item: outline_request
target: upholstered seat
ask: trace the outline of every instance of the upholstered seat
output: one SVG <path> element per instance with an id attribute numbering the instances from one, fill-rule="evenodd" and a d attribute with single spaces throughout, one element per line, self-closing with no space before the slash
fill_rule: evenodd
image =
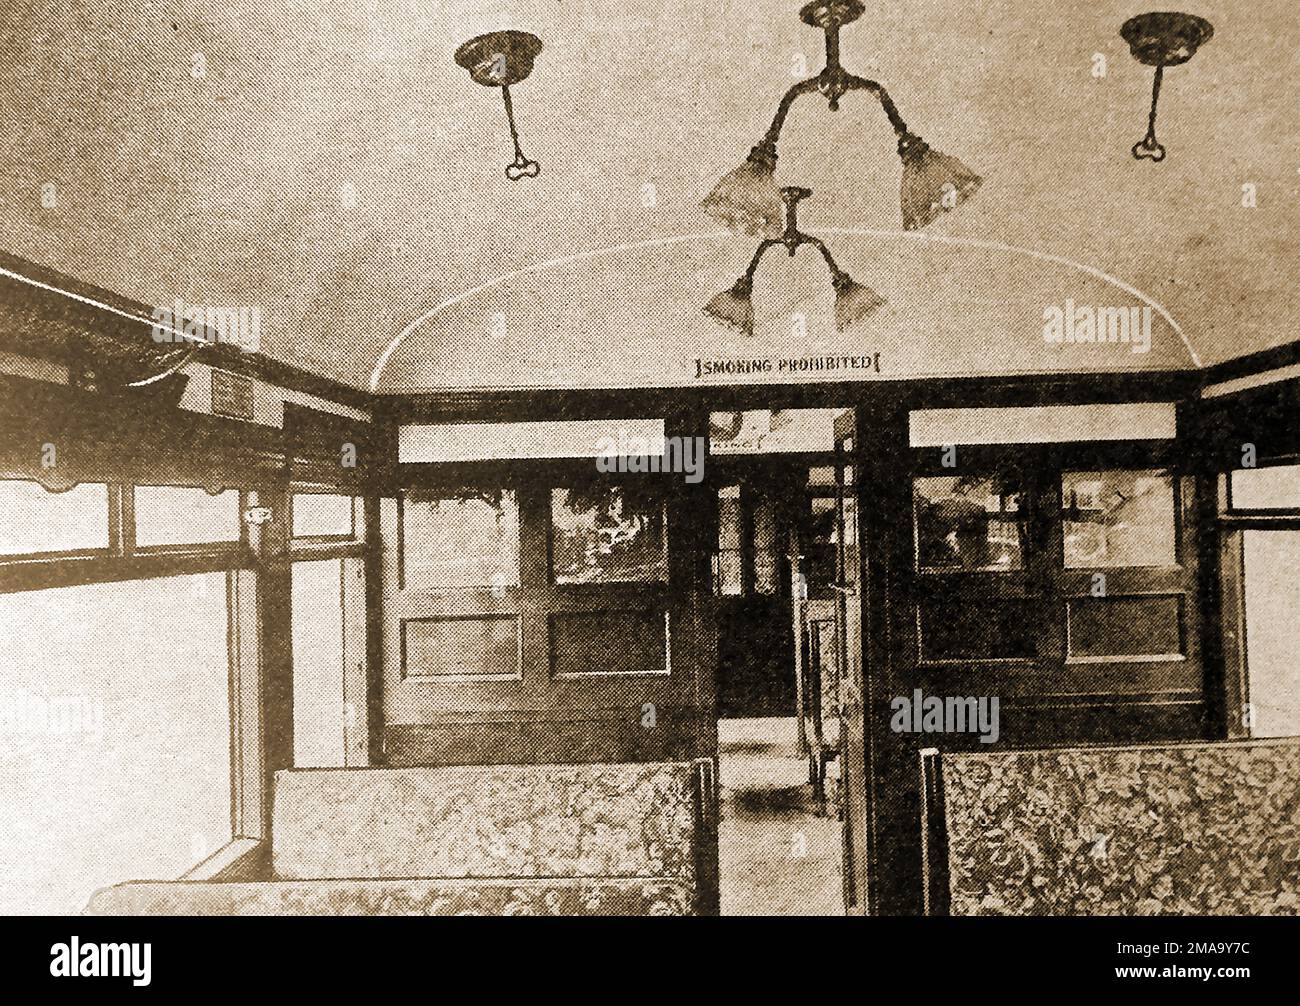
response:
<path id="1" fill-rule="evenodd" d="M 985 753 L 932 753 L 923 758 L 928 903 L 930 913 L 1038 915 L 1110 914 L 1114 915 L 1300 915 L 1300 741 L 1294 739 Z"/>
<path id="2" fill-rule="evenodd" d="M 303 915 L 430 914 L 681 915 L 701 910 L 699 882 L 702 825 L 709 819 L 712 775 L 688 763 L 625 763 L 613 764 L 280 771 L 275 780 L 271 876 L 260 880 L 131 882 L 98 891 L 86 909 L 89 914 Z"/>
<path id="3" fill-rule="evenodd" d="M 659 878 L 592 879 L 588 878 L 506 879 L 467 879 L 304 880 L 257 882 L 128 882 L 96 892 L 84 914 L 92 915 L 491 915 L 589 915 L 600 916 L 687 915 L 692 913 L 691 891 L 682 881 Z"/>

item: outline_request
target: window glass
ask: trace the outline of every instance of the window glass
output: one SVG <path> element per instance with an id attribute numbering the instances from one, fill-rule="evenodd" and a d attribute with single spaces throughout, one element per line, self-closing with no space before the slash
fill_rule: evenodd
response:
<path id="1" fill-rule="evenodd" d="M 1264 509 L 1300 509 L 1300 465 L 1283 465 L 1270 467 L 1234 470 L 1231 474 L 1231 505 L 1233 509 L 1243 510 Z"/>
<path id="2" fill-rule="evenodd" d="M 141 547 L 208 544 L 239 541 L 240 537 L 240 494 L 238 490 L 228 490 L 213 496 L 201 488 L 163 486 L 137 486 L 134 491 L 136 546 Z"/>
<path id="3" fill-rule="evenodd" d="M 836 582 L 836 553 L 838 530 L 836 499 L 824 497 L 811 497 L 808 503 L 810 512 L 808 530 L 808 541 L 805 546 L 805 576 L 809 592 L 824 591 Z"/>
<path id="4" fill-rule="evenodd" d="M 1295 655 L 1296 614 L 1300 609 L 1300 531 L 1266 530 L 1247 530 L 1243 534 L 1245 633 L 1249 712 L 1248 725 L 1254 737 L 1300 736 L 1300 664 Z"/>
<path id="5" fill-rule="evenodd" d="M 209 574 L 58 588 L 0 595 L 0 766 L 0 800 L 5 812 L 0 832 L 0 913 L 77 914 L 96 889 L 132 879 L 174 880 L 231 839 L 231 789 L 228 629 L 225 574 Z"/>
<path id="6" fill-rule="evenodd" d="M 716 593 L 723 596 L 737 596 L 743 593 L 742 535 L 743 531 L 739 485 L 718 489 L 718 545 L 716 565 L 715 586 Z"/>
<path id="7" fill-rule="evenodd" d="M 293 720 L 294 768 L 343 766 L 345 760 L 344 629 L 343 564 L 339 559 L 293 563 L 291 576 L 293 685 L 294 705 Z"/>
<path id="8" fill-rule="evenodd" d="M 1168 473 L 1159 471 L 1097 471 L 1065 473 L 1062 478 L 1064 560 L 1066 568 L 1169 566 L 1177 562 L 1176 540 L 1177 528 L 1173 479 Z"/>
<path id="9" fill-rule="evenodd" d="M 554 489 L 552 493 L 552 556 L 555 581 L 561 584 L 667 581 L 666 509 L 662 498 L 630 485 L 599 485 L 584 489 Z"/>
<path id="10" fill-rule="evenodd" d="M 60 493 L 50 492 L 36 482 L 17 480 L 0 480 L 0 556 L 108 548 L 108 487 L 101 484 L 84 484 Z"/>
<path id="11" fill-rule="evenodd" d="M 519 585 L 519 516 L 515 491 L 496 489 L 463 489 L 451 491 L 410 491 L 403 495 L 401 509 L 403 570 L 409 586 L 510 587 Z"/>
<path id="12" fill-rule="evenodd" d="M 754 589 L 757 594 L 776 594 L 779 588 L 781 553 L 774 500 L 765 496 L 758 501 L 753 513 L 754 555 Z"/>
<path id="13" fill-rule="evenodd" d="M 347 495 L 316 493 L 294 494 L 292 505 L 292 537 L 297 538 L 320 537 L 354 537 L 356 531 L 354 518 L 356 499 Z"/>
<path id="14" fill-rule="evenodd" d="M 928 571 L 997 570 L 1019 569 L 1022 565 L 1021 529 L 1019 519 L 1020 494 L 1009 491 L 993 478 L 976 476 L 920 477 L 913 482 L 918 560 L 919 568 Z"/>

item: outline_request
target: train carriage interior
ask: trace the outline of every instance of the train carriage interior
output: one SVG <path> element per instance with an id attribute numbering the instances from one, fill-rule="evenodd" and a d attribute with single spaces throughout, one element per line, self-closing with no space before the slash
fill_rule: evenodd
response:
<path id="1" fill-rule="evenodd" d="M 0 147 L 0 857 L 0 912 L 21 914 L 1082 915 L 1300 914 L 1300 577 L 1300 289 L 1297 285 L 1296 4 L 1208 2 L 1132 33 L 1135 5 L 903 3 L 461 2 L 322 15 L 309 3 L 229 0 L 174 18 L 153 5 L 99 14 L 39 1 L 39 20 L 0 27 L 1 86 L 22 125 Z M 1165 68 L 1157 142 L 1151 75 Z"/>

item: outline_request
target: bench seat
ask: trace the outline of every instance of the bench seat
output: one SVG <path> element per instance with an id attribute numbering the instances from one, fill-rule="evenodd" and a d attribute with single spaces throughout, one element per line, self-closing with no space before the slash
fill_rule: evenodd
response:
<path id="1" fill-rule="evenodd" d="M 976 915 L 1300 915 L 1300 740 L 1290 739 L 997 752 L 922 754 L 922 780 L 926 902 L 931 914 Z"/>
<path id="2" fill-rule="evenodd" d="M 716 911 L 715 783 L 710 761 L 698 762 L 284 770 L 275 776 L 271 849 L 254 869 L 176 881 L 132 881 L 96 892 L 85 912 L 98 915 L 515 915 L 684 915 Z"/>
<path id="3" fill-rule="evenodd" d="M 309 880 L 247 882 L 134 881 L 103 889 L 93 896 L 83 914 L 109 916 L 181 915 L 186 916 L 370 916 L 393 915 L 455 916 L 464 915 L 640 916 L 653 915 L 680 916 L 692 914 L 692 892 L 687 884 L 662 878 L 524 878 L 435 879 Z"/>

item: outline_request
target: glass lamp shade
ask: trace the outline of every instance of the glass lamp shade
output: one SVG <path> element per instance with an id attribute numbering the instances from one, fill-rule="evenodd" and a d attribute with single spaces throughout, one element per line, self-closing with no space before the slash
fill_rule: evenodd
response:
<path id="1" fill-rule="evenodd" d="M 835 320 L 837 328 L 841 332 L 856 322 L 861 320 L 885 303 L 885 299 L 875 291 L 845 275 L 842 281 L 837 280 L 835 286 Z"/>
<path id="2" fill-rule="evenodd" d="M 774 169 L 772 165 L 750 157 L 739 167 L 725 175 L 701 204 L 706 213 L 733 231 L 764 237 L 778 237 L 782 231 L 784 207 L 780 191 L 774 182 Z"/>
<path id="3" fill-rule="evenodd" d="M 926 226 L 944 212 L 953 208 L 978 190 L 983 180 L 957 158 L 932 150 L 922 139 L 909 133 L 899 142 L 899 152 L 903 162 L 901 189 L 901 205 L 904 230 L 915 230 Z"/>
<path id="4" fill-rule="evenodd" d="M 730 288 L 714 296 L 704 308 L 704 313 L 724 324 L 748 336 L 754 335 L 754 311 L 752 299 L 752 288 L 748 281 L 742 277 Z"/>

